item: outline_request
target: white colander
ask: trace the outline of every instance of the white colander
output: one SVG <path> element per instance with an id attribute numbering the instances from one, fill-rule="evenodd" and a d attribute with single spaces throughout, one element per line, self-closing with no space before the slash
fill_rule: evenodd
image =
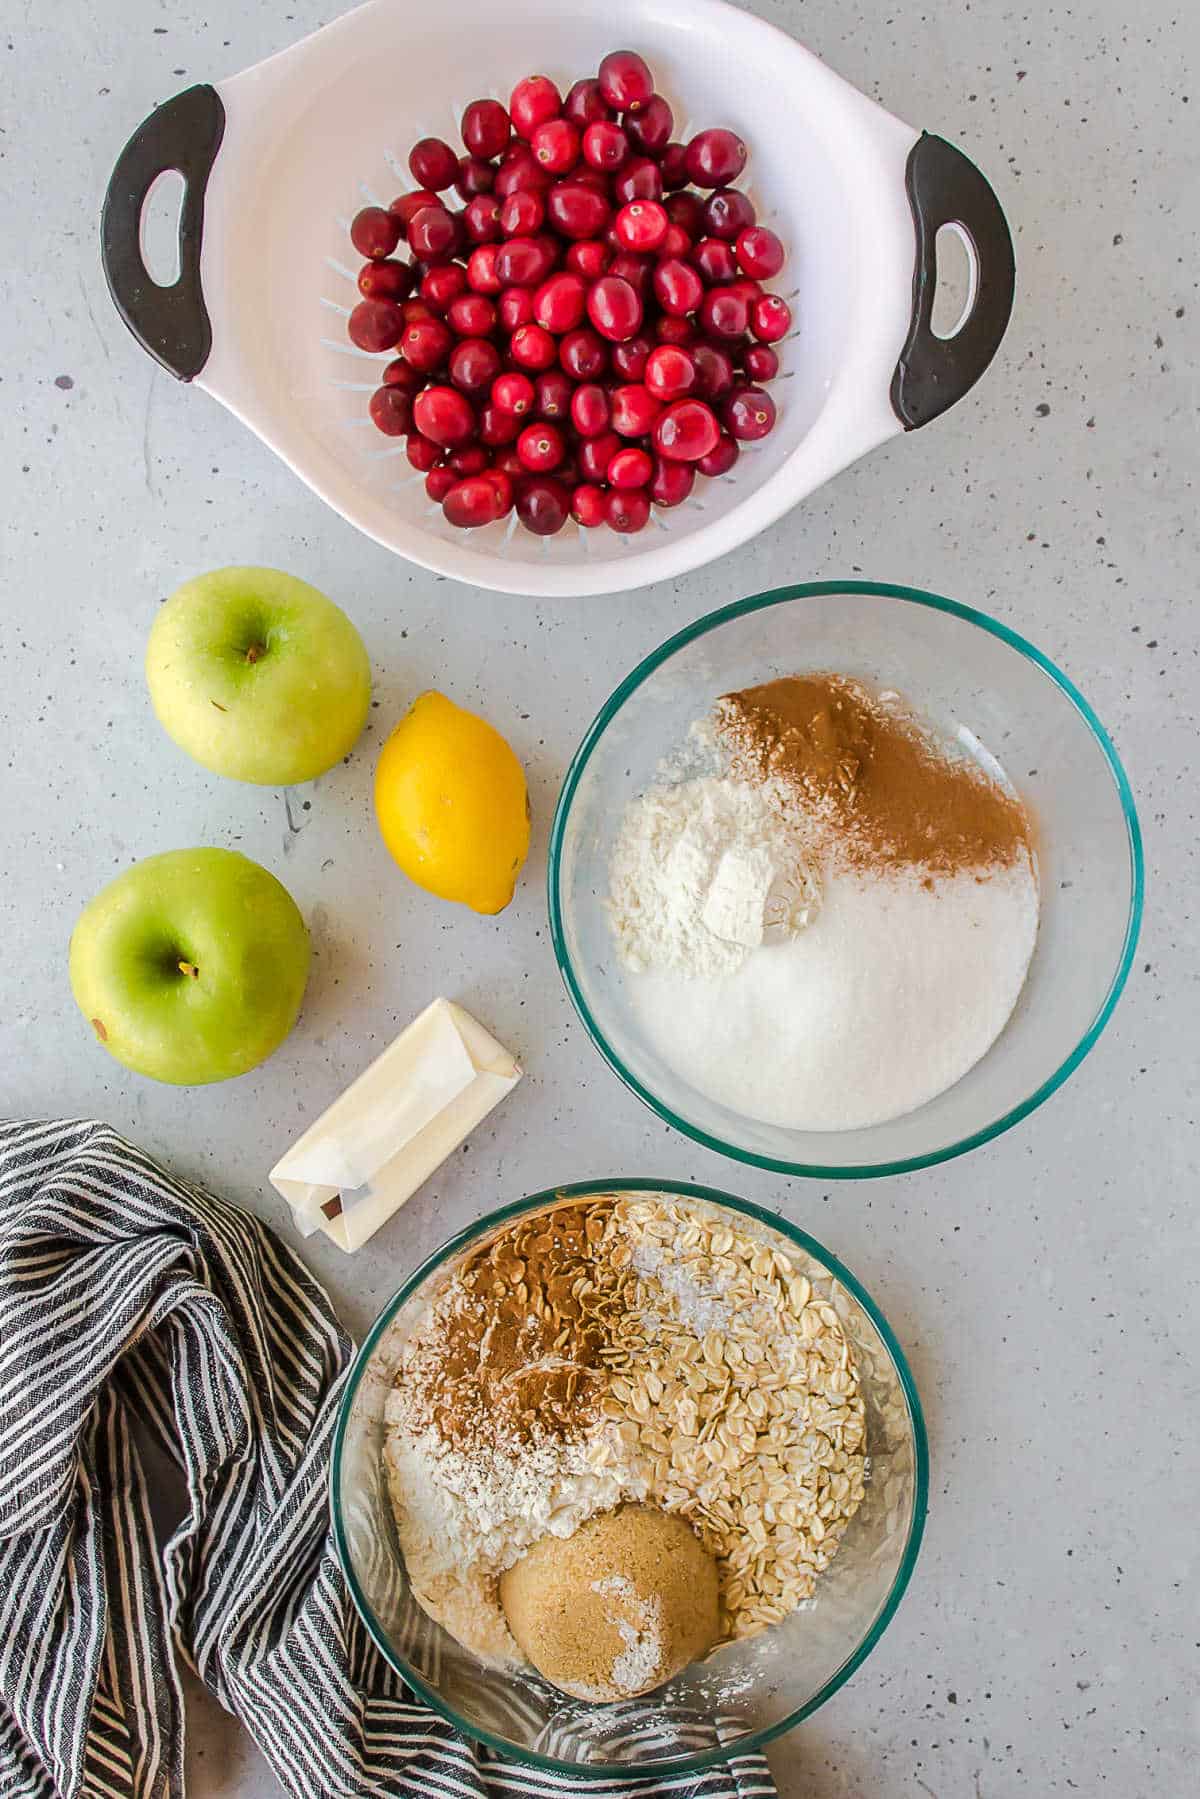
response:
<path id="1" fill-rule="evenodd" d="M 1013 270 L 1010 237 L 990 187 L 959 151 L 898 121 L 778 30 L 718 0 L 528 0 L 504 9 L 486 0 L 448 0 L 416 17 L 404 0 L 373 0 L 291 48 L 215 86 L 194 87 L 159 108 L 136 132 L 117 163 L 106 199 L 102 232 L 105 269 L 115 302 L 136 337 L 167 368 L 221 400 L 343 517 L 386 546 L 428 569 L 497 591 L 558 596 L 624 590 L 695 568 L 746 541 L 848 464 L 903 429 L 924 423 L 966 392 L 995 352 L 1012 306 Z M 675 112 L 677 138 L 712 123 L 733 127 L 751 146 L 745 187 L 791 253 L 775 288 L 789 296 L 798 328 L 779 348 L 778 426 L 722 479 L 698 482 L 689 502 L 656 512 L 638 536 L 568 526 L 554 538 L 537 539 L 509 519 L 470 533 L 449 526 L 406 460 L 402 440 L 384 439 L 367 420 L 367 402 L 384 361 L 350 345 L 345 321 L 358 296 L 347 221 L 360 206 L 408 190 L 407 148 L 424 134 L 457 141 L 457 120 L 471 98 L 507 95 L 522 74 L 544 71 L 566 86 L 619 46 L 641 51 Z M 139 239 L 145 198 L 160 175 L 172 168 L 184 176 L 178 281 L 158 287 L 147 273 Z M 931 334 L 935 234 L 945 223 L 957 224 L 969 247 L 973 275 L 966 319 L 949 341 Z"/>

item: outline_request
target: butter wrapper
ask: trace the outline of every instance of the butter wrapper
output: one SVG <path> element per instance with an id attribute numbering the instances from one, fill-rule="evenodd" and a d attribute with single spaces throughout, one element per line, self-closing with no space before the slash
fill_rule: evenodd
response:
<path id="1" fill-rule="evenodd" d="M 436 998 L 306 1131 L 270 1171 L 269 1180 L 291 1206 L 297 1226 L 305 1237 L 320 1229 L 347 1253 L 360 1248 L 464 1140 L 522 1076 L 516 1060 L 480 1023 L 456 1003 Z"/>

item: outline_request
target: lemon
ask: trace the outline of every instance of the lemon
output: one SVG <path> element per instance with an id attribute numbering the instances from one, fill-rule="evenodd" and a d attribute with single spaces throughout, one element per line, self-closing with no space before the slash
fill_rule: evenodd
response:
<path id="1" fill-rule="evenodd" d="M 376 814 L 384 843 L 397 864 L 416 884 L 443 899 L 462 903 L 479 913 L 496 914 L 509 903 L 529 847 L 530 810 L 524 773 L 511 747 L 489 723 L 434 690 L 421 694 L 384 744 L 374 777 Z"/>

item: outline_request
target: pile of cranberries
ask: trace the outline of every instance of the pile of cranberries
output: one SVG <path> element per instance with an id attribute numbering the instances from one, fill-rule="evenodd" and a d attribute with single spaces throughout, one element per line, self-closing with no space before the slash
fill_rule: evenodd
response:
<path id="1" fill-rule="evenodd" d="M 515 510 L 527 530 L 549 536 L 571 519 L 632 534 L 646 526 L 652 504 L 673 507 L 688 498 L 697 475 L 723 475 L 739 457 L 739 442 L 763 438 L 775 423 L 775 405 L 763 385 L 778 372 L 775 345 L 792 327 L 788 304 L 762 286 L 783 267 L 785 249 L 735 184 L 746 166 L 747 146 L 730 129 L 704 129 L 686 144 L 672 140 L 673 116 L 642 57 L 627 49 L 606 55 L 595 78 L 579 79 L 564 97 L 544 74 L 519 80 L 508 102 L 474 100 L 460 122 L 465 156 L 438 138 L 421 139 L 408 156 L 416 191 L 356 214 L 350 236 L 364 263 L 348 328 L 352 343 L 370 353 L 396 352 L 369 404 L 371 419 L 383 433 L 407 438 L 407 456 L 452 525 L 476 528 Z M 451 211 L 442 196 L 452 188 L 465 204 Z M 404 239 L 413 260 L 393 255 Z"/>

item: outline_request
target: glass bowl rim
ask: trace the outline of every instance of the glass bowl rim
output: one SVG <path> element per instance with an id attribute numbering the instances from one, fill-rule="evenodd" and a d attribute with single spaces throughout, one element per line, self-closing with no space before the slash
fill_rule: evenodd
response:
<path id="1" fill-rule="evenodd" d="M 874 1649 L 898 1607 L 911 1578 L 924 1533 L 929 1492 L 929 1450 L 925 1420 L 916 1384 L 901 1346 L 878 1304 L 841 1260 L 797 1224 L 757 1204 L 703 1184 L 648 1177 L 619 1177 L 555 1186 L 509 1203 L 464 1226 L 418 1266 L 381 1310 L 349 1368 L 339 1405 L 330 1460 L 329 1497 L 332 1533 L 338 1561 L 357 1610 L 378 1650 L 395 1670 L 431 1708 L 467 1738 L 484 1744 L 503 1758 L 584 1781 L 621 1779 L 636 1780 L 691 1774 L 756 1751 L 802 1722 L 838 1691 Z M 340 1501 L 340 1474 L 350 1412 L 369 1359 L 400 1308 L 419 1286 L 474 1240 L 507 1221 L 556 1201 L 620 1192 L 660 1192 L 704 1200 L 750 1217 L 785 1236 L 828 1270 L 855 1299 L 879 1333 L 904 1395 L 913 1442 L 913 1510 L 902 1555 L 884 1603 L 859 1644 L 810 1699 L 783 1719 L 743 1735 L 728 1745 L 629 1769 L 608 1764 L 575 1763 L 517 1747 L 493 1733 L 465 1721 L 395 1650 L 360 1586 L 351 1561 Z"/>
<path id="2" fill-rule="evenodd" d="M 622 1083 L 667 1124 L 708 1149 L 739 1162 L 776 1173 L 825 1181 L 883 1178 L 938 1165 L 987 1144 L 1031 1114 L 1063 1085 L 1097 1043 L 1122 993 L 1132 966 L 1143 917 L 1145 877 L 1141 830 L 1130 784 L 1111 738 L 1088 701 L 1067 675 L 1027 638 L 983 612 L 932 592 L 889 583 L 837 580 L 788 584 L 730 603 L 685 626 L 639 662 L 611 694 L 584 735 L 564 777 L 551 828 L 548 851 L 547 900 L 552 946 L 561 978 L 590 1039 Z M 765 1155 L 729 1142 L 680 1117 L 630 1071 L 608 1041 L 587 1004 L 572 966 L 563 920 L 560 881 L 566 827 L 576 791 L 598 741 L 628 698 L 677 651 L 726 622 L 777 605 L 842 593 L 891 598 L 955 617 L 986 631 L 1047 674 L 1086 725 L 1102 752 L 1122 807 L 1130 865 L 1130 902 L 1121 954 L 1098 1009 L 1076 1046 L 1031 1094 L 990 1123 L 953 1142 L 924 1153 L 881 1162 L 832 1165 L 794 1161 Z"/>

